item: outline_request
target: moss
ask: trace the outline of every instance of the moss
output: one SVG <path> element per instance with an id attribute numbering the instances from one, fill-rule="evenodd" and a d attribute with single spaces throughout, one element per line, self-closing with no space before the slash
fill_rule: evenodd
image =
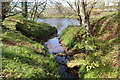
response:
<path id="1" fill-rule="evenodd" d="M 53 35 L 57 33 L 57 29 L 54 27 L 53 27 L 46 23 L 41 23 L 43 22 L 39 23 L 34 21 L 28 20 L 19 15 L 17 15 L 15 16 L 9 17 L 4 20 L 3 25 L 10 30 L 15 31 L 16 31 L 16 30 L 21 32 L 23 34 L 31 39 L 42 43 L 47 41 L 49 39 L 53 37 Z"/>
<path id="2" fill-rule="evenodd" d="M 14 32 L 9 30 L 6 30 L 2 29 L 3 33 L 2 34 L 2 41 L 5 43 L 13 45 L 20 45 L 25 46 L 31 48 L 35 47 L 33 48 L 35 49 L 39 49 L 39 53 L 46 53 L 46 51 L 43 45 L 37 42 L 32 40 L 24 35 L 18 31 Z"/>
<path id="3" fill-rule="evenodd" d="M 74 27 L 70 26 L 69 27 L 62 31 L 60 35 L 61 36 L 61 40 L 64 40 L 66 42 L 64 44 L 69 47 L 73 46 L 76 38 L 76 35 L 80 29 L 80 27 L 78 26 Z"/>

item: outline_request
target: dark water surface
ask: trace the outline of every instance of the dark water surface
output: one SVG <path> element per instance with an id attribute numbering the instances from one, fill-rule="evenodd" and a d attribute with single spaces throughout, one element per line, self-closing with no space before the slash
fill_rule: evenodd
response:
<path id="1" fill-rule="evenodd" d="M 64 65 L 69 58 L 70 58 L 68 55 L 66 60 L 65 57 L 67 56 L 57 56 L 54 54 L 52 53 L 56 53 L 61 54 L 59 53 L 64 52 L 63 48 L 60 46 L 59 39 L 58 41 L 59 36 L 58 37 L 54 37 L 54 38 L 49 40 L 49 41 L 45 43 L 45 47 L 47 47 L 48 51 L 48 53 L 54 55 L 55 57 L 55 59 L 58 63 L 59 69 L 59 73 L 62 79 L 63 78 L 68 78 L 68 79 L 69 80 L 69 78 L 75 78 L 77 77 L 77 75 L 71 74 L 69 71 L 71 70 Z M 38 22 L 42 22 L 50 24 L 51 26 L 55 26 L 56 27 L 58 31 L 58 36 L 63 29 L 64 29 L 69 25 L 79 25 L 79 23 L 77 19 L 62 18 L 44 18 L 42 19 L 38 19 Z M 60 64 L 63 63 L 64 63 L 64 64 Z"/>

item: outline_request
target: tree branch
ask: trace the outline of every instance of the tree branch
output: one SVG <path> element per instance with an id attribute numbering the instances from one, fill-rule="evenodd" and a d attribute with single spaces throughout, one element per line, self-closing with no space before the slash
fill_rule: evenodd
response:
<path id="1" fill-rule="evenodd" d="M 8 17 L 13 16 L 18 14 L 22 12 L 21 11 L 7 16 L 5 17 Z"/>
<path id="2" fill-rule="evenodd" d="M 90 15 L 92 10 L 97 2 L 94 2 L 91 6 L 89 10 L 87 12 L 88 17 Z"/>
<path id="3" fill-rule="evenodd" d="M 67 1 L 63 0 L 63 1 L 67 2 L 70 7 L 74 10 L 75 13 L 76 11 L 71 3 Z"/>

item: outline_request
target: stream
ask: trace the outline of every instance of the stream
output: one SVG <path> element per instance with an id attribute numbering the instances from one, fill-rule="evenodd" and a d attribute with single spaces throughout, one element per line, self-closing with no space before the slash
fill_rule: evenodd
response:
<path id="1" fill-rule="evenodd" d="M 62 18 L 44 18 L 42 19 L 38 19 L 38 22 L 42 22 L 50 24 L 51 26 L 55 26 L 57 28 L 58 32 L 58 34 L 57 32 L 58 36 L 51 39 L 47 42 L 46 41 L 45 46 L 48 50 L 48 54 L 52 54 L 55 58 L 55 60 L 56 60 L 59 67 L 59 73 L 62 79 L 63 78 L 68 78 L 65 80 L 69 80 L 69 78 L 78 78 L 78 75 L 74 73 L 75 70 L 74 69 L 70 69 L 65 65 L 64 65 L 70 57 L 71 56 L 62 55 L 64 56 L 58 56 L 53 53 L 62 54 L 60 53 L 64 52 L 64 48 L 63 50 L 62 46 L 60 46 L 59 39 L 60 35 L 59 37 L 61 31 L 67 27 L 69 25 L 79 25 L 79 23 L 77 19 Z"/>

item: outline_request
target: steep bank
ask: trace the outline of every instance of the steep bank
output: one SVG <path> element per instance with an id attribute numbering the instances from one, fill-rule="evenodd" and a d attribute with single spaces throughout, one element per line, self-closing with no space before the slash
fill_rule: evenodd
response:
<path id="1" fill-rule="evenodd" d="M 71 68 L 77 67 L 81 67 L 79 68 L 79 72 L 78 74 L 80 78 L 118 78 L 118 57 L 119 44 L 118 44 L 120 41 L 119 35 L 120 32 L 119 25 L 118 21 L 120 20 L 120 15 L 116 13 L 115 14 L 107 16 L 102 17 L 97 20 L 93 21 L 91 25 L 92 37 L 88 37 L 86 34 L 86 33 L 85 29 L 79 26 L 70 26 L 63 30 L 60 35 L 61 36 L 60 41 L 62 45 L 65 49 L 67 51 L 65 51 L 67 55 L 71 55 L 72 57 L 67 61 L 66 65 Z"/>
<path id="2" fill-rule="evenodd" d="M 44 23 L 39 23 L 28 20 L 24 18 L 19 15 L 16 16 L 10 17 L 4 20 L 3 24 L 6 29 L 2 29 L 2 36 L 1 41 L 4 43 L 0 45 L 0 46 L 2 49 L 2 62 L 3 68 L 2 70 L 3 74 L 3 78 L 4 80 L 9 79 L 7 80 L 14 79 L 35 79 L 33 80 L 38 79 L 55 78 L 59 78 L 58 71 L 58 70 L 55 60 L 54 62 L 54 57 L 50 55 L 48 55 L 46 50 L 42 44 L 40 44 L 48 40 L 48 38 L 52 38 L 57 32 L 57 30 L 53 27 L 48 24 Z"/>
<path id="3" fill-rule="evenodd" d="M 46 23 L 41 23 L 43 22 L 39 23 L 34 21 L 28 20 L 23 17 L 19 15 L 15 15 L 17 16 L 13 16 L 5 19 L 3 23 L 3 25 L 4 25 L 11 30 L 15 30 L 19 31 L 24 35 L 33 40 L 39 42 L 45 42 L 54 36 L 54 34 L 57 34 L 57 29 L 54 27 L 53 27 Z"/>

